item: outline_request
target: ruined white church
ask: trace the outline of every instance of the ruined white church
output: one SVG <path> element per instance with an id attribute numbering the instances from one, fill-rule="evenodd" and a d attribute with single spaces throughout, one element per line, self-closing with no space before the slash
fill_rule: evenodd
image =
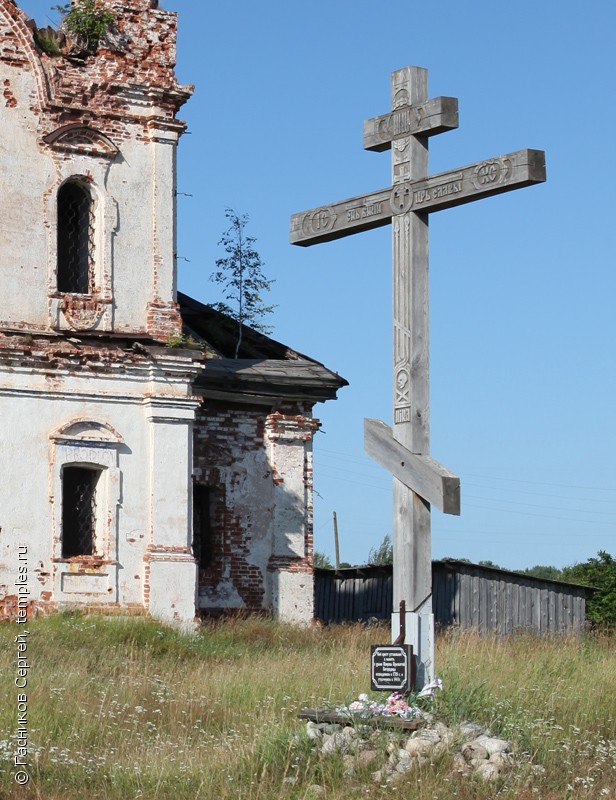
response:
<path id="1" fill-rule="evenodd" d="M 246 329 L 238 359 L 234 359 L 234 322 L 176 291 L 176 149 L 185 125 L 176 117 L 193 88 L 177 84 L 175 73 L 176 14 L 158 9 L 158 0 L 103 0 L 115 21 L 94 51 L 67 40 L 55 51 L 13 0 L 0 0 L 0 392 L 0 607 L 6 616 L 15 611 L 20 581 L 25 574 L 29 608 L 56 609 L 68 606 L 141 609 L 161 619 L 189 624 L 202 613 L 236 609 L 268 612 L 287 620 L 306 621 L 312 618 L 312 440 L 319 423 L 311 416 L 314 403 L 334 398 L 345 381 L 318 363 L 258 333 Z M 170 347 L 190 337 L 191 347 Z"/>

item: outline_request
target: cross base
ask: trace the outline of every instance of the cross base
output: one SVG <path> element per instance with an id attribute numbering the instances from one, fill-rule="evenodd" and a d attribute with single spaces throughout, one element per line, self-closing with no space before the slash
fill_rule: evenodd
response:
<path id="1" fill-rule="evenodd" d="M 414 688 L 417 692 L 435 679 L 434 638 L 434 617 L 431 606 L 432 600 L 430 596 L 419 612 L 405 612 L 405 644 L 410 644 L 413 649 L 415 684 Z M 401 617 L 400 612 L 392 612 L 391 621 L 392 642 L 397 640 L 401 627 Z"/>

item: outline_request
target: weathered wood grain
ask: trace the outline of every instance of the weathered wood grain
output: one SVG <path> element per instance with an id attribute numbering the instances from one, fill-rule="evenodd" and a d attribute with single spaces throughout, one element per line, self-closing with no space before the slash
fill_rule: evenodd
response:
<path id="1" fill-rule="evenodd" d="M 544 182 L 546 178 L 545 153 L 539 150 L 524 149 L 421 179 L 398 183 L 392 187 L 295 214 L 291 218 L 290 243 L 301 246 L 308 246 L 337 239 L 359 232 L 389 224 L 393 216 L 413 211 L 431 213 L 527 186 Z"/>
<path id="2" fill-rule="evenodd" d="M 437 97 L 421 103 L 403 106 L 383 115 L 364 121 L 364 148 L 371 151 L 380 152 L 390 149 L 394 140 L 410 135 L 431 136 L 457 128 L 459 123 L 458 108 L 458 99 L 451 97 Z"/>
<path id="3" fill-rule="evenodd" d="M 426 724 L 420 719 L 405 720 L 398 717 L 385 717 L 381 716 L 367 717 L 360 717 L 356 715 L 347 715 L 328 710 L 307 708 L 301 710 L 298 714 L 299 719 L 312 721 L 316 723 L 327 723 L 353 726 L 358 724 L 369 725 L 375 727 L 394 728 L 409 731 L 414 731 Z"/>
<path id="4" fill-rule="evenodd" d="M 460 515 L 460 479 L 431 457 L 412 453 L 393 438 L 392 428 L 380 420 L 364 419 L 364 446 L 366 453 L 379 463 L 406 486 L 445 513 L 455 515 Z"/>

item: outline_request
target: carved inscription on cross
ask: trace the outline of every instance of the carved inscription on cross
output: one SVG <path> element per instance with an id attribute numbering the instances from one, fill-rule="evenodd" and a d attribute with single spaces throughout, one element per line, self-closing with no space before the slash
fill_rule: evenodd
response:
<path id="1" fill-rule="evenodd" d="M 428 137 L 458 127 L 458 100 L 445 97 L 428 99 L 426 69 L 411 66 L 391 74 L 392 112 L 364 122 L 364 148 L 374 151 L 392 150 L 392 185 L 388 188 L 292 215 L 290 242 L 304 247 L 392 223 L 393 244 L 393 430 L 383 422 L 365 419 L 365 450 L 394 475 L 394 560 L 392 634 L 396 638 L 396 611 L 403 599 L 409 610 L 405 627 L 416 657 L 416 684 L 419 689 L 434 676 L 430 522 L 430 503 L 449 514 L 460 514 L 460 480 L 430 457 L 429 436 L 429 384 L 428 221 L 430 213 L 545 181 L 545 153 L 537 150 L 521 150 L 436 175 L 428 176 Z"/>

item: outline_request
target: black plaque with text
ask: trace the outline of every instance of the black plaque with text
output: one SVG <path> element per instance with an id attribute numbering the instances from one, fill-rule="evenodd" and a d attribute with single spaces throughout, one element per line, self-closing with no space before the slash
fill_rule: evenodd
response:
<path id="1" fill-rule="evenodd" d="M 404 693 L 411 691 L 414 684 L 413 667 L 413 649 L 411 645 L 372 645 L 371 650 L 371 691 L 396 691 Z"/>

